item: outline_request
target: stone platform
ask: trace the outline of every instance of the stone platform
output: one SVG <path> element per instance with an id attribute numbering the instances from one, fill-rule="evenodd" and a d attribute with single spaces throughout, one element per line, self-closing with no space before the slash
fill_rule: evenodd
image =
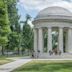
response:
<path id="1" fill-rule="evenodd" d="M 50 55 L 46 53 L 44 53 L 40 55 L 39 54 L 38 58 L 43 59 L 72 59 L 72 54 L 70 53 L 64 53 L 60 55 Z"/>

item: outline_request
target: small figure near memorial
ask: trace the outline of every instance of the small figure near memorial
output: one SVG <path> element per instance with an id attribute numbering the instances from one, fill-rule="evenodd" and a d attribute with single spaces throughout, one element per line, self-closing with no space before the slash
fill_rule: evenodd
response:
<path id="1" fill-rule="evenodd" d="M 32 58 L 34 58 L 34 52 L 36 51 L 32 50 Z"/>

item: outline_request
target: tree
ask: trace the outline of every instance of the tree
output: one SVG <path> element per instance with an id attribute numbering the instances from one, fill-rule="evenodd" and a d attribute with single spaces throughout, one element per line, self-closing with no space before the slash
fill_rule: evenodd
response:
<path id="1" fill-rule="evenodd" d="M 13 50 L 16 46 L 18 49 L 18 54 L 19 54 L 20 40 L 20 25 L 19 20 L 20 16 L 18 14 L 18 10 L 16 6 L 18 1 L 19 0 L 7 0 L 8 9 L 8 13 L 10 24 L 11 33 L 8 38 L 9 38 L 9 41 L 7 46 L 11 49 Z"/>
<path id="2" fill-rule="evenodd" d="M 28 15 L 26 17 L 26 21 L 25 21 L 23 26 L 23 30 L 22 34 L 23 32 L 22 37 L 23 37 L 22 41 L 22 45 L 24 49 L 32 50 L 33 48 L 33 30 L 28 23 L 28 19 L 29 21 L 31 17 Z"/>
<path id="3" fill-rule="evenodd" d="M 2 48 L 2 55 L 4 55 L 4 47 L 7 45 L 8 41 L 8 36 L 10 32 L 10 28 L 8 16 L 7 6 L 6 1 L 2 0 L 0 0 L 0 45 Z"/>

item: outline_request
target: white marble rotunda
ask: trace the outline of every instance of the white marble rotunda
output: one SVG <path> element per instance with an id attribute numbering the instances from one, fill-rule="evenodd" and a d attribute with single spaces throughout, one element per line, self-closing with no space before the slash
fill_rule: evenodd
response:
<path id="1" fill-rule="evenodd" d="M 56 6 L 53 6 L 46 8 L 39 12 L 37 16 L 36 17 L 33 22 L 34 26 L 34 57 L 37 58 L 49 57 L 53 55 L 60 55 L 66 53 L 72 53 L 72 13 L 67 9 L 62 7 Z M 51 33 L 56 32 L 57 34 L 57 36 L 56 36 Z M 58 45 L 55 45 L 56 44 Z"/>

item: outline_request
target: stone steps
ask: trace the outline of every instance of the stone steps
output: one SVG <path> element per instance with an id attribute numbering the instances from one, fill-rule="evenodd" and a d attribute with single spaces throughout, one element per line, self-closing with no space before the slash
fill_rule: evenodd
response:
<path id="1" fill-rule="evenodd" d="M 59 55 L 55 55 L 43 54 L 38 57 L 42 59 L 43 59 L 47 58 L 45 59 L 72 59 L 72 54 L 66 53 Z"/>

